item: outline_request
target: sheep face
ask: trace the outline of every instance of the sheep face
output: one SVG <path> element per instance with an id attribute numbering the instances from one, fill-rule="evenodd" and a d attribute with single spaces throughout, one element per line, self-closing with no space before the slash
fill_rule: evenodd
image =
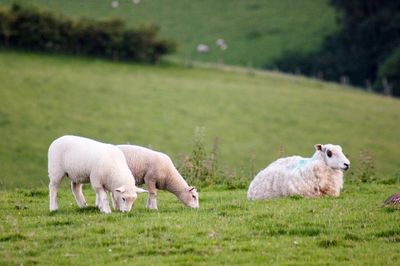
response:
<path id="1" fill-rule="evenodd" d="M 333 169 L 348 170 L 350 166 L 350 162 L 347 157 L 343 154 L 341 146 L 337 145 L 327 144 L 324 145 L 320 144 L 316 144 L 315 146 L 316 150 L 320 152 L 326 164 Z"/>
<path id="2" fill-rule="evenodd" d="M 137 196 L 136 190 L 134 189 L 125 189 L 125 187 L 121 187 L 114 190 L 112 195 L 115 206 L 115 208 L 123 212 L 128 212 L 131 210 L 132 206 L 136 200 Z"/>
<path id="3" fill-rule="evenodd" d="M 199 196 L 197 191 L 195 187 L 190 187 L 185 189 L 184 194 L 183 201 L 188 207 L 193 208 L 199 208 Z"/>

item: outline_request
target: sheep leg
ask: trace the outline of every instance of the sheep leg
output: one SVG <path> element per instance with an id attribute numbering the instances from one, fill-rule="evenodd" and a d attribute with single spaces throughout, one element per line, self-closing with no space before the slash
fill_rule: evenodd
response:
<path id="1" fill-rule="evenodd" d="M 96 197 L 95 206 L 98 207 L 99 207 L 100 201 L 99 196 L 96 192 Z"/>
<path id="2" fill-rule="evenodd" d="M 75 198 L 76 201 L 79 207 L 82 208 L 87 207 L 87 204 L 84 196 L 82 192 L 82 188 L 83 184 L 73 182 L 72 180 L 71 182 L 71 189 Z"/>
<path id="3" fill-rule="evenodd" d="M 156 185 L 154 182 L 150 182 L 147 184 L 147 188 L 149 192 L 147 202 L 146 208 L 151 209 L 157 210 L 158 209 L 157 204 L 157 192 Z"/>
<path id="4" fill-rule="evenodd" d="M 50 176 L 49 191 L 49 192 L 50 208 L 49 206 L 50 211 L 56 211 L 58 208 L 57 197 L 58 189 L 64 175 L 65 174 L 59 174 L 61 175 L 54 176 Z"/>
<path id="5" fill-rule="evenodd" d="M 107 195 L 107 192 L 101 187 L 97 187 L 96 189 L 95 187 L 96 197 L 96 202 L 98 199 L 98 207 L 101 212 L 106 213 L 111 213 L 111 211 Z"/>
<path id="6" fill-rule="evenodd" d="M 111 195 L 112 206 L 114 210 L 119 209 L 119 206 L 117 209 L 117 205 L 114 199 L 114 197 L 113 193 L 110 193 Z"/>

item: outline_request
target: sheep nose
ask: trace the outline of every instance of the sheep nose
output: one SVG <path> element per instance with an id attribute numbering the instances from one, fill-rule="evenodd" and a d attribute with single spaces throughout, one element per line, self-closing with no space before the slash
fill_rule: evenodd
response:
<path id="1" fill-rule="evenodd" d="M 346 163 L 344 163 L 345 169 L 346 170 L 348 170 L 350 168 L 350 164 Z"/>

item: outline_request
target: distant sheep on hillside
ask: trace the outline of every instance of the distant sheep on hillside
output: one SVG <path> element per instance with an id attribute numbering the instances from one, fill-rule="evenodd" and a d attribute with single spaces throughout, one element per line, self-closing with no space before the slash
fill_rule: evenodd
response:
<path id="1" fill-rule="evenodd" d="M 207 45 L 203 44 L 199 44 L 197 47 L 197 52 L 200 53 L 208 53 L 209 51 L 209 47 Z"/>
<path id="2" fill-rule="evenodd" d="M 342 152 L 342 148 L 337 145 L 328 144 L 324 145 L 320 144 L 315 144 L 316 151 L 312 158 L 305 158 L 298 156 L 293 156 L 279 159 L 272 163 L 266 168 L 258 173 L 250 184 L 247 195 L 249 200 L 264 199 L 271 199 L 269 198 L 297 195 L 308 197 L 316 197 L 325 195 L 338 197 L 343 186 L 343 171 L 350 167 L 350 162 Z"/>

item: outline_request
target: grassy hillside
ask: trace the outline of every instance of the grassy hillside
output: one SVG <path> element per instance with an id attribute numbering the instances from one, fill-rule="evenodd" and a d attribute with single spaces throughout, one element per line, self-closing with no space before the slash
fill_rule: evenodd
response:
<path id="1" fill-rule="evenodd" d="M 340 198 L 305 199 L 291 198 L 254 202 L 247 201 L 244 190 L 228 191 L 207 191 L 200 193 L 201 208 L 197 210 L 186 209 L 172 194 L 160 192 L 159 197 L 159 212 L 144 210 L 145 198 L 141 195 L 130 213 L 126 214 L 115 212 L 109 215 L 101 214 L 92 207 L 83 210 L 77 208 L 69 189 L 61 189 L 59 198 L 60 208 L 57 213 L 49 213 L 47 189 L 0 192 L 0 216 L 3 217 L 0 227 L 0 265 L 7 265 L 144 265 L 279 265 L 308 264 L 324 265 L 328 264 L 341 265 L 397 265 L 400 258 L 399 251 L 400 234 L 399 223 L 399 211 L 393 208 L 381 209 L 380 206 L 385 197 L 397 190 L 396 186 L 369 184 L 347 186 Z M 85 193 L 89 204 L 93 205 L 95 195 L 88 189 Z"/>
<path id="2" fill-rule="evenodd" d="M 274 0 L 270 1 L 250 0 L 245 1 L 239 0 L 205 0 L 199 1 L 177 0 L 141 0 L 140 4 L 135 5 L 129 0 L 120 0 L 119 8 L 111 8 L 111 1 L 47 0 L 32 0 L 28 3 L 33 4 L 57 11 L 70 16 L 80 17 L 82 16 L 99 18 L 118 17 L 124 18 L 130 26 L 135 26 L 152 23 L 160 26 L 162 35 L 177 40 L 181 47 L 176 57 L 183 59 L 191 58 L 192 60 L 217 62 L 222 58 L 227 64 L 252 65 L 258 67 L 271 62 L 287 50 L 308 51 L 316 48 L 321 42 L 324 36 L 334 31 L 336 27 L 334 11 L 328 4 L 328 0 L 304 0 L 300 1 L 286 0 Z M 196 54 L 196 46 L 201 43 L 209 45 L 212 51 L 208 54 Z M 229 48 L 222 53 L 215 43 L 218 38 L 224 38 Z M 0 4 L 8 5 L 15 0 L 0 0 Z M 26 4 L 29 1 L 18 1 Z"/>
<path id="3" fill-rule="evenodd" d="M 77 134 L 112 143 L 132 143 L 152 147 L 170 154 L 176 162 L 180 155 L 191 153 L 195 128 L 200 127 L 204 129 L 206 146 L 210 150 L 214 137 L 220 138 L 218 162 L 222 167 L 233 170 L 247 169 L 249 182 L 252 177 L 250 172 L 259 170 L 278 157 L 282 146 L 286 155 L 297 154 L 309 157 L 314 151 L 313 144 L 318 143 L 340 143 L 352 162 L 353 168 L 357 170 L 368 158 L 359 158 L 360 149 L 372 154 L 377 177 L 392 176 L 399 171 L 400 101 L 326 83 L 271 73 L 250 75 L 243 73 L 164 65 L 155 67 L 113 63 L 99 60 L 8 52 L 0 52 L 0 179 L 2 188 L 40 186 L 47 187 L 47 149 L 52 140 L 64 134 Z"/>

